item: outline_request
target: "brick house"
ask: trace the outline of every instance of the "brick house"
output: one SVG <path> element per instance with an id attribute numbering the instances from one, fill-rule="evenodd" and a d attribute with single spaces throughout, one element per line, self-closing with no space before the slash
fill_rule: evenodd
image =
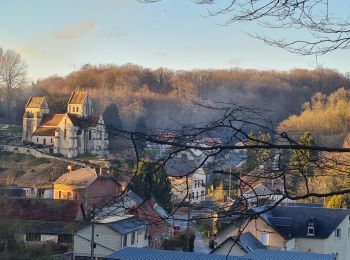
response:
<path id="1" fill-rule="evenodd" d="M 89 168 L 82 168 L 64 174 L 54 182 L 54 199 L 75 200 L 80 200 L 83 204 L 86 209 L 92 208 L 93 206 L 97 207 L 101 207 L 116 197 L 122 192 L 122 188 L 121 184 L 111 176 L 107 174 L 102 174 L 101 169 L 99 174 L 97 174 L 95 169 Z"/>

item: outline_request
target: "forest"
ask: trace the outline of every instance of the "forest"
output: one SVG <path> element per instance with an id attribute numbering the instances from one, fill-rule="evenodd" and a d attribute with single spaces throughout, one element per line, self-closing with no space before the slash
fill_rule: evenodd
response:
<path id="1" fill-rule="evenodd" d="M 233 103 L 252 108 L 264 110 L 276 126 L 283 121 L 282 126 L 292 128 L 296 126 L 296 131 L 330 131 L 336 135 L 343 134 L 348 129 L 349 123 L 344 119 L 340 125 L 332 119 L 328 126 L 318 127 L 318 122 L 312 113 L 319 113 L 319 109 L 324 106 L 324 116 L 347 117 L 349 113 L 345 111 L 348 101 L 340 101 L 348 96 L 350 78 L 334 70 L 323 68 L 319 68 L 312 70 L 296 69 L 288 71 L 263 71 L 248 69 L 205 70 L 175 71 L 164 68 L 150 69 L 131 64 L 119 66 L 115 65 L 94 65 L 86 64 L 81 69 L 72 72 L 66 76 L 51 76 L 31 83 L 24 87 L 12 89 L 12 99 L 7 102 L 1 102 L 0 109 L 0 123 L 21 124 L 25 103 L 30 96 L 45 95 L 48 99 L 49 106 L 52 113 L 65 112 L 67 100 L 74 89 L 88 90 L 94 103 L 95 112 L 102 113 L 107 110 L 120 118 L 119 126 L 125 129 L 133 129 L 142 123 L 149 129 L 161 129 L 174 127 L 176 124 L 200 121 L 204 122 L 212 119 L 215 115 L 197 104 L 214 104 L 218 102 Z M 328 113 L 328 111 L 340 109 L 345 112 Z"/>

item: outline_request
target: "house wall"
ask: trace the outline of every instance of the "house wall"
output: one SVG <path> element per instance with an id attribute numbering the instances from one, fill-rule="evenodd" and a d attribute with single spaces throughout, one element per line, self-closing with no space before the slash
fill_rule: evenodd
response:
<path id="1" fill-rule="evenodd" d="M 117 195 L 121 193 L 121 188 L 119 184 L 117 182 L 110 178 L 97 178 L 92 184 L 88 186 L 87 190 L 87 194 L 88 198 L 87 201 L 87 205 L 90 209 L 94 205 L 98 206 L 99 205 L 103 205 L 107 203 L 112 199 L 116 197 Z M 85 199 L 85 193 L 83 190 L 80 194 L 80 197 Z"/>
<path id="2" fill-rule="evenodd" d="M 341 229 L 341 235 L 339 239 L 335 237 L 335 229 L 327 239 L 298 238 L 296 238 L 296 251 L 310 252 L 321 253 L 334 254 L 338 254 L 337 260 L 345 260 L 350 259 L 350 227 L 349 218 L 347 217 L 338 225 L 340 226 L 336 227 Z"/>
<path id="3" fill-rule="evenodd" d="M 106 226 L 102 224 L 95 224 L 94 233 L 94 240 L 96 244 L 96 248 L 94 250 L 94 255 L 97 257 L 103 257 L 112 253 L 122 248 L 122 236 Z M 78 256 L 90 256 L 91 250 L 91 225 L 90 225 L 76 232 L 74 236 L 74 254 Z"/>
<path id="4" fill-rule="evenodd" d="M 227 255 L 229 252 L 229 256 L 243 256 L 247 254 L 245 251 L 240 248 L 238 244 L 237 244 L 233 246 L 234 241 L 230 240 L 229 239 L 226 243 L 222 244 L 223 245 L 219 248 L 217 248 L 210 254 L 217 255 Z"/>
<path id="5" fill-rule="evenodd" d="M 56 137 L 52 136 L 32 136 L 32 142 L 35 144 L 39 144 L 44 145 L 44 139 L 46 140 L 45 143 L 45 145 L 52 146 L 54 145 L 54 138 Z"/>
<path id="6" fill-rule="evenodd" d="M 285 239 L 281 236 L 272 228 L 268 225 L 267 225 L 265 221 L 260 218 L 259 218 L 249 222 L 246 227 L 245 226 L 246 223 L 242 224 L 241 227 L 245 227 L 244 232 L 249 232 L 253 235 L 260 241 L 262 242 L 262 233 L 265 233 L 264 232 L 269 234 L 269 241 L 268 245 L 265 245 L 270 249 L 278 249 L 285 248 L 286 244 L 286 243 Z M 220 232 L 217 240 L 219 244 L 229 237 L 230 236 L 236 236 L 239 230 L 239 226 L 235 225 L 233 225 L 226 228 L 225 228 L 224 232 Z"/>
<path id="7" fill-rule="evenodd" d="M 179 178 L 173 177 L 168 177 L 171 183 L 172 188 L 173 200 L 176 202 L 180 202 L 184 199 L 187 194 L 191 195 L 191 203 L 198 203 L 205 200 L 206 192 L 206 175 L 203 169 L 199 167 L 192 175 L 188 177 L 188 184 L 186 181 L 186 177 Z M 202 187 L 202 181 L 205 184 Z M 188 196 L 185 200 L 188 201 Z M 198 193 L 198 198 L 197 196 Z"/>

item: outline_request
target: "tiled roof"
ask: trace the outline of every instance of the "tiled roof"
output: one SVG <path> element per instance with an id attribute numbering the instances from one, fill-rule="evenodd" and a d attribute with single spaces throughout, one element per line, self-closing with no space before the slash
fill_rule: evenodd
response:
<path id="1" fill-rule="evenodd" d="M 96 115 L 90 115 L 90 116 L 86 118 L 80 117 L 76 115 L 67 113 L 67 114 L 73 125 L 83 129 L 86 128 L 91 127 L 95 127 L 98 123 L 100 116 Z"/>
<path id="2" fill-rule="evenodd" d="M 55 127 L 38 127 L 33 134 L 33 136 L 55 136 L 55 132 L 57 128 Z"/>
<path id="3" fill-rule="evenodd" d="M 202 253 L 190 252 L 176 251 L 164 250 L 160 250 L 148 248 L 137 248 L 127 247 L 105 257 L 107 259 L 130 260 L 152 260 L 156 259 L 177 260 L 233 260 L 246 259 L 241 257 L 227 256 L 229 257 L 218 255 L 214 255 Z"/>
<path id="4" fill-rule="evenodd" d="M 87 92 L 85 91 L 73 91 L 73 92 L 68 102 L 68 104 L 82 104 L 84 100 L 86 95 L 87 95 Z"/>
<path id="5" fill-rule="evenodd" d="M 335 257 L 330 254 L 322 254 L 306 252 L 285 251 L 281 251 L 264 249 L 257 249 L 252 252 L 248 253 L 245 257 L 246 259 L 255 260 L 282 260 L 280 259 L 287 260 L 335 260 Z"/>
<path id="6" fill-rule="evenodd" d="M 89 186 L 90 184 L 96 180 L 98 175 L 96 173 L 95 169 L 89 168 L 80 168 L 82 169 L 75 170 L 64 174 L 55 181 L 54 184 L 62 184 L 75 186 L 77 188 L 85 188 Z"/>
<path id="7" fill-rule="evenodd" d="M 26 106 L 26 108 L 40 108 L 41 104 L 44 99 L 44 97 L 30 97 L 30 98 Z"/>
<path id="8" fill-rule="evenodd" d="M 86 225 L 86 222 L 82 221 L 50 221 L 36 220 L 10 219 L 0 219 L 0 229 L 10 233 L 31 233 L 50 234 L 54 235 L 65 234 L 73 234 L 77 230 Z"/>
<path id="9" fill-rule="evenodd" d="M 287 239 L 295 237 L 322 238 L 327 238 L 337 227 L 344 219 L 350 215 L 350 209 L 340 209 L 316 207 L 312 207 L 300 206 L 297 204 L 293 206 L 278 206 L 259 216 L 265 221 L 265 222 L 273 228 L 282 236 Z M 311 218 L 315 223 L 315 236 L 307 236 L 307 223 Z M 257 208 L 254 208 L 253 211 L 260 212 L 266 208 L 264 207 Z"/>
<path id="10" fill-rule="evenodd" d="M 15 219 L 40 220 L 63 221 L 83 220 L 84 214 L 81 201 L 75 200 L 63 200 L 43 199 L 21 198 L 5 198 L 0 201 L 0 208 L 3 208 L 1 216 L 2 218 Z"/>
<path id="11" fill-rule="evenodd" d="M 45 115 L 44 115 L 40 124 L 41 127 L 58 127 L 59 123 L 60 123 L 64 116 L 64 114 L 47 114 Z"/>
<path id="12" fill-rule="evenodd" d="M 129 217 L 131 218 L 126 218 L 115 222 L 113 223 L 109 223 L 108 226 L 112 229 L 120 234 L 124 234 L 128 233 L 148 227 L 147 226 L 145 222 L 134 217 Z"/>

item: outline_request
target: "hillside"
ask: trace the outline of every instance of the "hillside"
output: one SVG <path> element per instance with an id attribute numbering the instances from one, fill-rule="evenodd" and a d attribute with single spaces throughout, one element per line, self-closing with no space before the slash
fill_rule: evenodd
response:
<path id="1" fill-rule="evenodd" d="M 28 155 L 15 154 L 13 153 L 0 152 L 0 185 L 27 187 L 51 187 L 53 181 L 67 171 L 67 164 L 61 161 L 38 158 Z"/>
<path id="2" fill-rule="evenodd" d="M 7 108 L 0 106 L 0 121 L 21 123 L 25 102 L 30 95 L 46 95 L 52 112 L 64 112 L 69 96 L 74 89 L 84 89 L 90 91 L 96 112 L 101 113 L 112 103 L 116 104 L 119 109 L 119 114 L 124 128 L 134 129 L 138 119 L 143 119 L 148 128 L 171 127 L 177 122 L 185 122 L 206 121 L 216 115 L 209 115 L 207 110 L 198 107 L 192 101 L 201 102 L 210 100 L 216 102 L 233 102 L 245 106 L 263 108 L 271 111 L 271 118 L 278 123 L 293 114 L 299 114 L 303 104 L 311 98 L 317 91 L 328 95 L 342 86 L 350 86 L 349 80 L 342 75 L 332 70 L 321 68 L 313 70 L 305 70 L 297 69 L 286 72 L 233 69 L 229 70 L 209 70 L 175 71 L 164 69 L 153 70 L 130 64 L 125 66 L 106 65 L 96 66 L 86 65 L 79 70 L 75 71 L 64 77 L 54 76 L 40 80 L 31 86 L 15 93 L 16 105 L 14 113 L 8 113 Z"/>
<path id="3" fill-rule="evenodd" d="M 345 88 L 341 88 L 336 91 L 328 95 L 318 92 L 307 102 L 303 106 L 302 112 L 298 115 L 292 115 L 281 123 L 280 126 L 284 131 L 292 132 L 298 134 L 305 132 L 311 132 L 315 136 L 317 141 L 320 143 L 336 146 L 342 146 L 346 140 L 348 134 L 350 130 L 350 90 L 346 90 Z"/>

